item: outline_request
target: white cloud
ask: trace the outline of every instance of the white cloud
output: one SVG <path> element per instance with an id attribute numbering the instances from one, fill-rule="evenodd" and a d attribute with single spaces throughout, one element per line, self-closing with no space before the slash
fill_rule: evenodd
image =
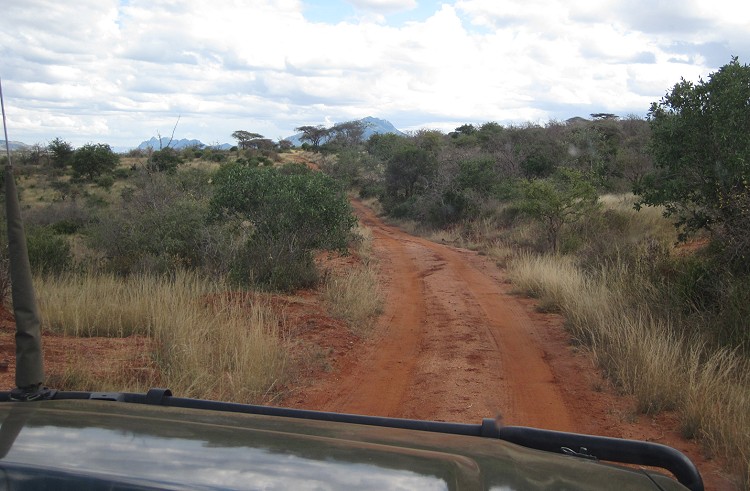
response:
<path id="1" fill-rule="evenodd" d="M 7 0 L 0 18 L 0 66 L 11 122 L 20 140 L 43 141 L 59 136 L 78 144 L 100 138 L 117 145 L 136 145 L 158 130 L 166 132 L 181 115 L 179 130 L 206 141 L 228 141 L 233 130 L 244 128 L 275 138 L 292 133 L 295 126 L 371 116 L 391 118 L 398 127 L 401 117 L 410 128 L 422 121 L 441 128 L 462 121 L 540 121 L 601 111 L 645 114 L 650 104 L 683 76 L 694 81 L 727 62 L 733 53 L 746 63 L 750 48 L 742 19 L 748 18 L 746 5 L 723 9 L 721 0 L 710 8 L 697 0 L 675 6 L 644 0 L 624 1 L 459 0 L 436 5 L 433 13 L 399 25 L 387 25 L 387 13 L 416 8 L 414 0 L 350 0 L 350 4 L 373 15 L 332 23 L 307 21 L 303 1 L 155 0 L 60 2 L 51 0 Z"/>
<path id="2" fill-rule="evenodd" d="M 377 12 L 383 14 L 387 14 L 391 13 L 411 10 L 417 7 L 417 0 L 347 0 L 347 2 L 357 8 Z"/>

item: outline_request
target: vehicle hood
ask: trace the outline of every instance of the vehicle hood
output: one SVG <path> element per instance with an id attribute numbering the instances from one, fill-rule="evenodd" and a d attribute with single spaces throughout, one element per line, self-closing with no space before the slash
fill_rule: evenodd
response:
<path id="1" fill-rule="evenodd" d="M 47 488 L 56 489 L 393 489 L 424 490 L 461 489 L 685 489 L 678 482 L 656 473 L 607 465 L 584 459 L 533 450 L 495 439 L 292 418 L 98 401 L 65 400 L 0 404 L 0 486 L 9 489 Z"/>

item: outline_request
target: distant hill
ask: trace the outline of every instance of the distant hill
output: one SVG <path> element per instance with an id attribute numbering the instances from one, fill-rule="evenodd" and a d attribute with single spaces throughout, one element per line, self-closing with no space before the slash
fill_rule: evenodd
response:
<path id="1" fill-rule="evenodd" d="M 9 145 L 8 145 L 11 151 L 22 150 L 30 147 L 31 145 L 16 141 L 9 141 Z M 6 140 L 0 140 L 0 145 L 3 152 L 5 151 L 6 144 Z"/>
<path id="2" fill-rule="evenodd" d="M 220 149 L 224 150 L 229 149 L 233 146 L 228 143 L 217 145 L 207 145 L 196 139 L 189 139 L 172 140 L 171 143 L 169 137 L 161 137 L 161 143 L 155 136 L 150 139 L 141 143 L 137 148 L 141 150 L 146 150 L 150 148 L 154 150 L 158 150 L 161 148 L 166 148 L 168 144 L 170 148 L 181 149 L 189 147 L 195 147 L 202 148 L 207 147 Z"/>
<path id="3" fill-rule="evenodd" d="M 375 134 L 393 133 L 401 136 L 406 136 L 405 134 L 393 126 L 393 124 L 386 120 L 372 117 L 366 117 L 359 120 L 365 124 L 365 129 L 363 137 L 365 141 Z M 298 133 L 288 137 L 286 139 L 292 142 L 292 145 L 299 146 L 303 143 L 299 140 L 303 133 Z"/>

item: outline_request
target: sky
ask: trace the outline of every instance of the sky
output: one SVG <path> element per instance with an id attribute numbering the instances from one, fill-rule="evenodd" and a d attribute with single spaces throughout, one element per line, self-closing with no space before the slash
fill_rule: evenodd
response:
<path id="1" fill-rule="evenodd" d="M 396 0 L 0 0 L 0 68 L 10 141 L 45 144 L 58 136 L 77 147 L 87 143 L 107 143 L 118 149 L 132 148 L 155 135 L 202 140 L 206 144 L 233 143 L 232 132 L 245 129 L 275 140 L 294 134 L 296 126 L 325 125 L 371 116 L 388 120 L 404 132 L 425 128 L 449 131 L 465 123 L 541 124 L 599 112 L 645 117 L 650 106 L 683 78 L 697 83 L 738 55 L 741 64 L 750 63 L 750 3 L 733 0 L 470 0 L 440 1 Z"/>

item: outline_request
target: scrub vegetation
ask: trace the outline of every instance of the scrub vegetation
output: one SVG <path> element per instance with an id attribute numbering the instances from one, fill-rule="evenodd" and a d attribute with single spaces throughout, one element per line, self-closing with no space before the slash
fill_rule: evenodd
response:
<path id="1" fill-rule="evenodd" d="M 285 323 L 271 312 L 259 292 L 291 292 L 320 284 L 333 313 L 349 322 L 354 330 L 366 329 L 381 305 L 369 292 L 375 291 L 376 273 L 368 260 L 346 277 L 321 274 L 314 259 L 320 251 L 344 251 L 352 245 L 354 220 L 344 190 L 351 190 L 381 209 L 388 218 L 439 241 L 479 249 L 506 268 L 519 291 L 538 298 L 540 309 L 563 313 L 572 342 L 586 348 L 618 389 L 635 397 L 641 413 L 676 412 L 685 436 L 700 439 L 711 452 L 725 456 L 750 486 L 750 268 L 750 185 L 750 110 L 750 67 L 734 59 L 703 82 L 680 82 L 650 108 L 647 119 L 603 113 L 540 125 L 463 124 L 448 134 L 427 128 L 406 135 L 376 134 L 363 141 L 363 123 L 300 127 L 304 149 L 314 151 L 321 172 L 280 162 L 290 142 L 274 143 L 253 132 L 237 131 L 238 148 L 228 151 L 205 148 L 131 153 L 113 161 L 104 157 L 106 145 L 84 149 L 97 156 L 96 165 L 84 166 L 78 153 L 61 139 L 18 155 L 16 170 L 27 222 L 31 260 L 38 273 L 46 329 L 76 335 L 147 336 L 154 377 L 184 394 L 202 396 L 212 390 L 253 401 L 285 380 Z M 101 308 L 117 313 L 117 323 L 101 320 Z M 81 380 L 74 370 L 63 378 Z"/>
<path id="2" fill-rule="evenodd" d="M 283 312 L 271 306 L 271 296 L 325 283 L 313 258 L 318 251 L 345 252 L 359 241 L 351 229 L 355 221 L 343 188 L 329 176 L 287 161 L 276 146 L 259 148 L 257 140 L 233 150 L 198 148 L 133 151 L 126 155 L 115 155 L 107 145 L 89 145 L 76 149 L 59 137 L 46 148 L 39 146 L 13 155 L 44 332 L 73 338 L 142 339 L 142 350 L 123 361 L 128 369 L 103 373 L 92 370 L 90 361 L 72 351 L 66 370 L 49 375 L 56 388 L 78 390 L 144 390 L 152 386 L 167 386 L 185 396 L 248 402 L 270 401 L 295 371 L 289 353 L 288 330 Z M 338 295 L 330 301 L 335 312 L 348 311 L 340 303 L 353 297 L 347 288 L 360 288 L 355 284 L 338 283 Z M 357 330 L 373 313 L 343 314 Z M 363 267 L 361 276 L 373 283 L 372 271 Z M 7 278 L 7 260 L 3 260 L 3 278 Z"/>

